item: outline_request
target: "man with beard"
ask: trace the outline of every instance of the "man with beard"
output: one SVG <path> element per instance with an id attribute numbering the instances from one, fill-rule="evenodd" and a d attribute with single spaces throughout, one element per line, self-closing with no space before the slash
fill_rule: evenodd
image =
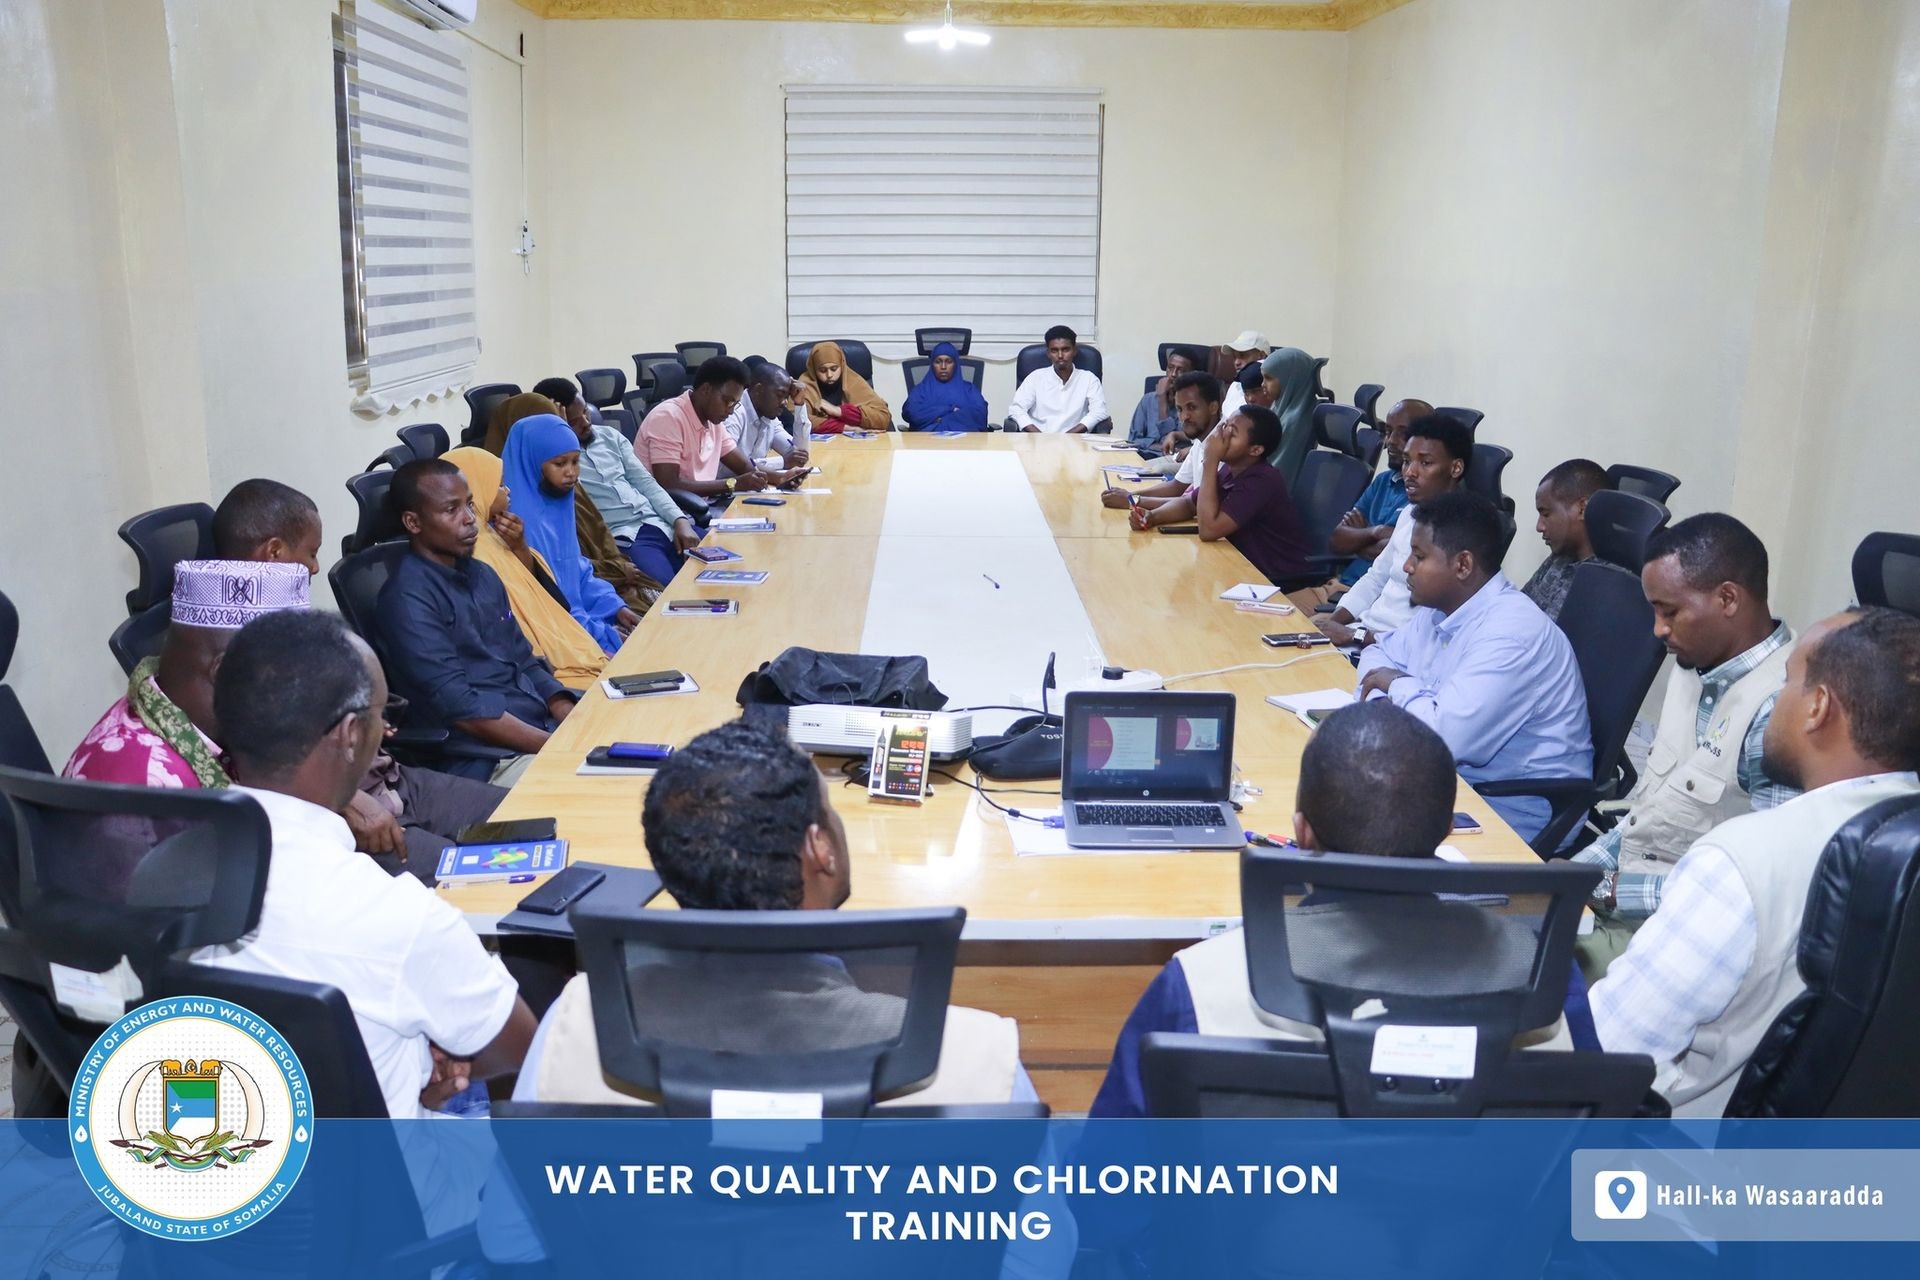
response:
<path id="1" fill-rule="evenodd" d="M 1778 807 L 1731 818 L 1695 841 L 1669 875 L 1660 910 L 1637 934 L 1590 996 L 1599 1041 L 1609 1052 L 1650 1054 L 1658 1067 L 1655 1088 L 1672 1102 L 1675 1117 L 1719 1117 L 1753 1052 L 1775 1019 L 1805 988 L 1796 954 L 1811 880 L 1832 836 L 1851 819 L 1882 802 L 1920 793 L 1920 619 L 1886 608 L 1853 608 L 1817 623 L 1794 646 L 1763 740 L 1766 775 L 1804 792 Z"/>
<path id="2" fill-rule="evenodd" d="M 1654 613 L 1654 632 L 1676 659 L 1647 765 L 1627 800 L 1629 810 L 1615 828 L 1575 856 L 1607 872 L 1595 890 L 1596 929 L 1578 945 L 1589 980 L 1598 980 L 1638 927 L 1660 906 L 1667 877 L 1689 845 L 1719 823 L 1750 811 L 1774 808 L 1797 793 L 1766 770 L 1761 749 L 1775 701 L 1784 681 L 1794 633 L 1768 609 L 1768 552 L 1754 533 L 1730 515 L 1704 512 L 1651 536 L 1641 581 Z"/>

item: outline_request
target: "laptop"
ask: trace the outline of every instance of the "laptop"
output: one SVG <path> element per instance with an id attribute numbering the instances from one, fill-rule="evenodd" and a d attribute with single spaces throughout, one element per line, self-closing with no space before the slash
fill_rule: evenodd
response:
<path id="1" fill-rule="evenodd" d="M 1078 848 L 1129 848 L 1241 849 L 1245 834 L 1229 801 L 1235 699 L 1231 693 L 1115 692 L 1067 692 L 1063 744 L 1062 805 L 1067 845 Z"/>

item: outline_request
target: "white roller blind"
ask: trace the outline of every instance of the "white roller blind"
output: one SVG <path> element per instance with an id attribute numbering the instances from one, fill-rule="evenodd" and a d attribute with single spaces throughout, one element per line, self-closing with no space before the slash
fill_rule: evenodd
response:
<path id="1" fill-rule="evenodd" d="M 1056 322 L 1071 325 L 1084 340 L 1096 339 L 1101 176 L 1101 109 L 1098 91 L 960 87 L 788 86 L 786 105 L 786 198 L 788 326 L 791 342 L 843 337 L 863 339 L 881 355 L 911 354 L 914 328 L 953 324 L 974 329 L 974 355 L 1008 357 Z"/>
<path id="2" fill-rule="evenodd" d="M 344 0 L 335 28 L 348 358 L 359 409 L 381 412 L 451 390 L 470 381 L 478 358 L 473 239 L 469 90 L 463 46 L 449 34 L 433 31 L 371 0 Z"/>

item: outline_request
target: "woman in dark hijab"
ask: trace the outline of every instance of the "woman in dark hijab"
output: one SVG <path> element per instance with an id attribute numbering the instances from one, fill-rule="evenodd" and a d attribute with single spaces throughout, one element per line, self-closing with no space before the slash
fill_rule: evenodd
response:
<path id="1" fill-rule="evenodd" d="M 920 431 L 989 431 L 987 402 L 979 389 L 960 374 L 957 350 L 951 343 L 941 342 L 932 350 L 932 369 L 909 393 L 902 410 L 908 429 Z"/>

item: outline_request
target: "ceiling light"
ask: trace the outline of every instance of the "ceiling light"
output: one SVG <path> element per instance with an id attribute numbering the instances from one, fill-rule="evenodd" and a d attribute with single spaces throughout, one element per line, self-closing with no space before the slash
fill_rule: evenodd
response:
<path id="1" fill-rule="evenodd" d="M 915 44 L 935 43 L 942 51 L 951 51 L 960 45 L 983 46 L 990 42 L 991 35 L 984 31 L 956 27 L 953 22 L 951 0 L 945 5 L 944 22 L 938 27 L 913 28 L 904 33 L 906 41 Z"/>

